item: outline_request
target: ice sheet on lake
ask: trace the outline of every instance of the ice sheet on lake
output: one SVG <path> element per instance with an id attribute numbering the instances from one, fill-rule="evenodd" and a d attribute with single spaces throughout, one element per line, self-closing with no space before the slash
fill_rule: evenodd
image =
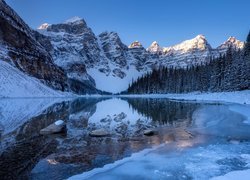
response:
<path id="1" fill-rule="evenodd" d="M 143 151 L 133 155 L 129 158 L 123 159 L 112 164 L 106 165 L 102 168 L 92 169 L 94 170 L 69 178 L 72 179 L 100 179 L 104 180 L 108 179 L 110 180 L 119 178 L 120 179 L 190 179 L 188 178 L 197 179 L 208 179 L 212 177 L 227 173 L 233 170 L 249 169 L 248 164 L 249 159 L 238 153 L 250 153 L 250 143 L 242 143 L 237 145 L 233 144 L 226 144 L 210 145 L 198 148 L 182 149 L 176 152 L 168 154 L 163 153 L 164 149 L 167 145 L 151 151 Z"/>
<path id="2" fill-rule="evenodd" d="M 234 111 L 241 114 L 246 118 L 244 122 L 245 123 L 250 125 L 250 105 L 246 105 L 242 106 L 238 105 L 232 105 L 228 108 L 232 111 Z"/>
<path id="3" fill-rule="evenodd" d="M 227 137 L 230 139 L 250 139 L 250 133 L 248 133 L 250 129 L 250 124 L 246 124 L 245 122 L 249 117 L 246 116 L 246 111 L 247 113 L 248 106 L 244 105 L 216 105 L 218 106 L 213 105 L 209 105 L 207 106 L 199 109 L 195 111 L 193 115 L 194 125 L 192 129 L 199 132 L 199 133 L 206 134 L 223 137 Z M 234 113 L 237 109 L 238 113 Z"/>

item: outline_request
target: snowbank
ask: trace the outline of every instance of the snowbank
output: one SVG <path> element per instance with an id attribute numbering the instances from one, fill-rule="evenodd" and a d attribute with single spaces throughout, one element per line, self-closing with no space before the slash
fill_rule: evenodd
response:
<path id="1" fill-rule="evenodd" d="M 250 90 L 246 90 L 242 91 L 228 92 L 208 93 L 204 93 L 196 92 L 184 94 L 153 94 L 133 95 L 122 95 L 120 96 L 127 97 L 133 97 L 152 98 L 166 98 L 184 100 L 190 100 L 209 101 L 217 101 L 230 102 L 244 104 L 250 104 Z"/>

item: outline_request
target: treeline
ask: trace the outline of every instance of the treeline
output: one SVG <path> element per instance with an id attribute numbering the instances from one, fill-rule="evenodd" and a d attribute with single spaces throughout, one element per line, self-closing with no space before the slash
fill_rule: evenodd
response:
<path id="1" fill-rule="evenodd" d="M 244 49 L 240 51 L 236 51 L 230 48 L 226 54 L 215 59 L 211 59 L 210 61 L 205 64 L 202 64 L 198 66 L 194 66 L 188 67 L 184 69 L 171 67 L 162 67 L 158 69 L 155 69 L 151 72 L 138 79 L 130 85 L 126 93 L 132 94 L 153 93 L 183 93 L 197 91 L 208 92 L 231 91 L 250 89 L 250 33 L 249 33 Z"/>

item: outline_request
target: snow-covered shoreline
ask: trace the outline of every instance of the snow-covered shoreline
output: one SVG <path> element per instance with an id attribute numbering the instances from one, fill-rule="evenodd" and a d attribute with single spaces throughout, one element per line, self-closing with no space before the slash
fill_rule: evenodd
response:
<path id="1" fill-rule="evenodd" d="M 220 92 L 212 93 L 206 92 L 208 93 L 195 92 L 183 94 L 140 94 L 120 95 L 103 95 L 97 94 L 77 95 L 72 93 L 66 92 L 59 92 L 59 95 L 54 95 L 56 96 L 46 94 L 42 96 L 33 95 L 31 96 L 1 96 L 1 94 L 0 93 L 0 98 L 72 98 L 70 97 L 78 98 L 76 97 L 83 98 L 99 98 L 108 97 L 112 98 L 116 97 L 137 98 L 165 98 L 177 100 L 201 101 L 218 102 L 238 103 L 239 104 L 250 104 L 250 90 L 243 90 L 245 91 L 225 92 Z"/>
<path id="2" fill-rule="evenodd" d="M 211 101 L 226 102 L 244 104 L 250 104 L 250 90 L 243 90 L 245 91 L 226 92 L 220 92 L 212 93 L 206 92 L 208 93 L 195 92 L 183 94 L 149 94 L 135 95 L 137 94 L 129 95 L 120 95 L 120 97 L 137 98 L 166 98 L 180 100 L 200 101 Z"/>

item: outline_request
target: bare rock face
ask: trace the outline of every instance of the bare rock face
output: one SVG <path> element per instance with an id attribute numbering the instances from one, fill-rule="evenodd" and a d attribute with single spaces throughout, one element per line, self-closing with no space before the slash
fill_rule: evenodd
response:
<path id="1" fill-rule="evenodd" d="M 7 61 L 11 64 L 29 75 L 37 78 L 47 85 L 55 89 L 62 90 L 67 90 L 68 88 L 66 75 L 62 69 L 58 67 L 54 64 L 50 55 L 47 51 L 45 47 L 40 44 L 37 40 L 34 33 L 23 21 L 4 1 L 0 1 L 0 43 L 1 49 L 0 56 L 1 60 Z"/>
<path id="2" fill-rule="evenodd" d="M 118 67 L 122 68 L 126 66 L 127 64 L 128 59 L 127 48 L 128 50 L 127 46 L 122 43 L 120 38 L 117 33 L 113 32 L 103 32 L 98 36 L 100 43 L 100 47 L 103 51 L 104 54 L 108 60 L 112 62 Z"/>

